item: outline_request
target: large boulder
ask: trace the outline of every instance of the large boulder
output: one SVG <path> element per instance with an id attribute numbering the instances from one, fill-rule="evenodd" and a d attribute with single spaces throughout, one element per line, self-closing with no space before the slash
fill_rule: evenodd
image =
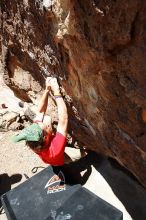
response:
<path id="1" fill-rule="evenodd" d="M 90 0 L 79 1 L 75 0 L 61 0 L 43 1 L 33 0 L 6 0 L 1 2 L 2 16 L 2 56 L 5 82 L 15 93 L 20 98 L 24 101 L 31 102 L 35 102 L 43 90 L 46 75 L 57 76 L 61 84 L 65 90 L 64 94 L 68 107 L 70 123 L 69 129 L 72 135 L 79 140 L 82 145 L 89 149 L 116 159 L 121 164 L 133 173 L 144 186 L 146 186 L 146 126 L 145 122 L 146 84 L 146 45 L 145 41 L 146 31 L 146 1 L 132 0 L 115 1 L 111 0 L 106 1 Z"/>

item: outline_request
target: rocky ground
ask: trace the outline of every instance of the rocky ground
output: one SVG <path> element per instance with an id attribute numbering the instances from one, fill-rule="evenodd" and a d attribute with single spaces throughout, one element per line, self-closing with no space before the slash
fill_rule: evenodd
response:
<path id="1" fill-rule="evenodd" d="M 146 220 L 146 212 L 145 208 L 146 200 L 146 191 L 128 172 L 118 165 L 115 161 L 104 158 L 93 153 L 89 152 L 87 156 L 74 163 L 70 164 L 70 169 L 73 175 L 81 175 L 81 177 L 86 173 L 87 178 L 83 185 L 97 195 L 116 207 L 122 211 L 124 216 L 123 220 Z M 11 142 L 11 138 L 15 131 L 10 130 L 6 132 L 2 131 L 0 133 L 0 168 L 0 195 L 15 187 L 25 181 L 29 177 L 33 176 L 32 169 L 34 167 L 39 166 L 38 172 L 42 170 L 41 166 L 42 167 L 47 167 L 32 151 L 27 148 L 23 142 L 22 143 L 14 144 Z M 1 83 L 0 96 L 0 104 L 5 103 L 8 108 L 6 109 L 1 109 L 1 112 L 5 110 L 9 112 L 15 111 L 22 110 L 18 104 L 20 100 L 16 99 L 11 91 L 5 86 Z M 7 219 L 5 214 L 0 214 L 0 220 L 5 220 Z"/>

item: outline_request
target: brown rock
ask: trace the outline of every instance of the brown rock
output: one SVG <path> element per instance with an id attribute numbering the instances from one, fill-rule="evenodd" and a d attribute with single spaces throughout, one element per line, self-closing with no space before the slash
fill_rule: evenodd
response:
<path id="1" fill-rule="evenodd" d="M 11 125 L 10 123 L 9 130 L 13 130 L 14 131 L 23 129 L 25 127 L 23 125 L 15 121 L 15 123 L 14 121 Z"/>
<path id="2" fill-rule="evenodd" d="M 146 64 L 145 60 L 146 54 L 146 46 L 145 42 L 146 30 L 145 26 L 146 22 L 146 2 L 137 0 L 123 1 L 86 1 L 54 0 L 51 10 L 53 16 L 48 17 L 48 12 L 44 10 L 41 2 L 30 1 L 27 5 L 23 2 L 10 0 L 2 2 L 2 31 L 3 53 L 2 57 L 5 70 L 4 78 L 7 85 L 24 101 L 34 101 L 39 95 L 44 85 L 46 75 L 53 75 L 58 76 L 61 85 L 65 87 L 66 100 L 68 104 L 68 108 L 70 123 L 70 130 L 75 137 L 87 148 L 114 158 L 121 164 L 133 173 L 145 187 L 146 185 L 146 161 L 145 140 L 146 128 L 145 121 L 141 110 L 145 106 L 146 94 Z"/>
<path id="3" fill-rule="evenodd" d="M 146 123 L 146 112 L 145 108 L 142 112 L 142 118 L 145 123 Z"/>
<path id="4" fill-rule="evenodd" d="M 13 112 L 7 112 L 3 115 L 2 116 L 2 123 L 4 128 L 8 128 L 10 124 L 11 124 L 17 120 L 17 117 L 19 117 L 19 113 Z"/>

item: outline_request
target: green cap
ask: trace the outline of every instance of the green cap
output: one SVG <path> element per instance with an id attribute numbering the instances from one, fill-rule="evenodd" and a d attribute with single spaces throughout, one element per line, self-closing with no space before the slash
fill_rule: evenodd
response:
<path id="1" fill-rule="evenodd" d="M 43 132 L 41 128 L 38 124 L 35 123 L 31 125 L 26 128 L 25 128 L 18 134 L 12 137 L 12 141 L 15 143 L 23 140 L 30 141 L 39 141 L 43 136 Z"/>

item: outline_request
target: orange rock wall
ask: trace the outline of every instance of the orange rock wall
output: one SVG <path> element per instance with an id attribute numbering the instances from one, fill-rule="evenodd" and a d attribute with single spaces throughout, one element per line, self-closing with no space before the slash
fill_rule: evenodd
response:
<path id="1" fill-rule="evenodd" d="M 24 101 L 34 101 L 43 89 L 45 80 L 46 74 L 57 76 L 61 84 L 65 89 L 70 121 L 70 132 L 85 146 L 89 149 L 114 158 L 136 176 L 141 183 L 146 187 L 146 114 L 145 110 L 146 106 L 146 15 L 146 2 L 137 0 L 125 0 L 121 1 L 117 0 L 86 0 L 82 1 L 72 0 L 55 0 L 49 1 L 52 5 L 48 8 L 43 7 L 42 1 L 21 0 L 6 0 L 1 3 L 2 15 L 2 56 L 4 72 L 4 78 L 7 85 Z"/>

